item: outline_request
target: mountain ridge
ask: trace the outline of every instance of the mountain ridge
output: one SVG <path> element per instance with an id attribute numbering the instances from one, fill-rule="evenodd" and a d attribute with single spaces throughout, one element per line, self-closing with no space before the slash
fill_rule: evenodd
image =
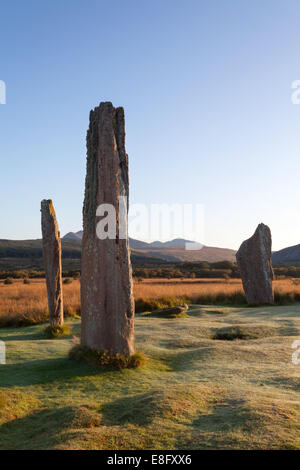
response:
<path id="1" fill-rule="evenodd" d="M 129 238 L 130 248 L 139 252 L 143 252 L 156 257 L 169 261 L 221 261 L 226 260 L 235 262 L 235 256 L 236 250 L 225 248 L 211 247 L 203 245 L 202 250 L 196 250 L 196 254 L 190 254 L 194 251 L 184 250 L 186 243 L 196 243 L 192 241 L 179 238 L 164 242 L 156 241 L 149 243 L 134 239 Z M 300 265 L 300 244 L 298 244 L 275 251 L 272 254 L 272 263 L 275 265 Z M 83 231 L 79 231 L 77 232 L 70 232 L 63 237 L 65 239 L 71 237 L 74 239 L 81 240 Z"/>
<path id="2" fill-rule="evenodd" d="M 157 240 L 153 242 L 146 242 L 135 239 L 129 237 L 129 239 L 131 243 L 131 245 L 137 245 L 135 246 L 131 246 L 131 248 L 146 247 L 158 247 L 185 246 L 186 243 L 198 243 L 193 241 L 180 238 L 176 238 L 169 241 L 164 242 Z M 81 229 L 80 231 L 76 232 L 69 232 L 62 237 L 62 239 L 78 239 L 82 240 L 83 232 Z"/>
<path id="3" fill-rule="evenodd" d="M 205 261 L 209 262 L 228 261 L 235 262 L 235 255 L 236 251 L 228 248 L 211 247 L 202 245 L 196 242 L 180 238 L 176 238 L 167 242 L 155 241 L 150 243 L 131 238 L 129 236 L 129 243 L 131 250 L 134 250 L 134 253 L 141 256 L 146 254 L 166 261 L 174 261 L 189 262 Z M 71 239 L 81 241 L 82 237 L 82 230 L 77 232 L 69 232 L 61 239 L 66 240 Z M 186 244 L 193 244 L 202 246 L 202 249 L 190 250 L 186 250 Z"/>
<path id="4" fill-rule="evenodd" d="M 149 243 L 130 238 L 131 257 L 136 260 L 146 258 L 148 259 L 153 258 L 157 263 L 162 262 L 192 262 L 205 261 L 210 262 L 227 261 L 236 262 L 235 257 L 236 251 L 231 249 L 206 246 L 199 250 L 185 250 L 185 243 L 192 241 L 181 239 L 176 239 L 165 242 L 155 242 Z M 28 260 L 28 262 L 35 260 L 42 260 L 42 239 L 18 240 L 0 239 L 0 260 L 10 259 L 11 265 L 21 259 Z M 63 259 L 75 259 L 80 261 L 81 255 L 81 243 L 82 231 L 77 232 L 68 232 L 62 239 L 62 243 Z M 282 266 L 286 265 L 295 266 L 300 265 L 300 244 L 273 252 L 272 257 L 273 266 Z"/>
<path id="5" fill-rule="evenodd" d="M 274 264 L 283 264 L 281 265 L 287 264 L 291 265 L 292 264 L 300 264 L 300 244 L 298 244 L 285 248 L 284 248 L 273 253 L 272 258 L 273 265 Z"/>

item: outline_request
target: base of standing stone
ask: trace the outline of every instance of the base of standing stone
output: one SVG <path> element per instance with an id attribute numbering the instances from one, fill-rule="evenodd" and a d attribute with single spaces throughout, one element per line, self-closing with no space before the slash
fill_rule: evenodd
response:
<path id="1" fill-rule="evenodd" d="M 53 326 L 49 325 L 44 331 L 44 333 L 47 339 L 54 339 L 70 335 L 71 329 L 70 325 L 66 324 L 62 324 L 64 325 Z"/>
<path id="2" fill-rule="evenodd" d="M 82 345 L 76 343 L 69 352 L 69 359 L 78 361 L 76 362 L 86 363 L 95 367 L 101 367 L 112 370 L 119 370 L 129 368 L 135 368 L 140 367 L 144 365 L 146 360 L 144 353 L 136 352 L 132 356 L 127 356 L 119 354 L 113 354 L 108 351 L 98 351 Z"/>

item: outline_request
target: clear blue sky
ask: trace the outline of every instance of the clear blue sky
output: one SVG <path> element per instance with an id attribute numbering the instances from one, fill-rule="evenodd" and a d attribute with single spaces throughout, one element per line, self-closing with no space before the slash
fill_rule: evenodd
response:
<path id="1" fill-rule="evenodd" d="M 127 149 L 130 160 L 131 203 L 202 203 L 205 207 L 205 239 L 201 241 L 208 245 L 237 248 L 242 240 L 250 236 L 259 222 L 269 224 L 273 234 L 273 248 L 278 249 L 300 242 L 299 191 L 300 157 L 300 106 L 291 105 L 291 83 L 300 78 L 300 3 L 296 0 L 121 0 L 110 1 L 80 0 L 2 0 L 0 14 L 0 79 L 7 83 L 7 105 L 0 105 L 0 202 L 0 238 L 40 238 L 40 201 L 44 198 L 53 198 L 62 233 L 81 229 L 85 168 L 85 140 L 89 111 L 101 101 L 112 101 L 115 106 L 124 106 L 126 115 Z"/>

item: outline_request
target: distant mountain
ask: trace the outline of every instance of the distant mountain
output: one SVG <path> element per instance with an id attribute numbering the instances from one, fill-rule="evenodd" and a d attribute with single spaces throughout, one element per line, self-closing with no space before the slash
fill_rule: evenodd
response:
<path id="1" fill-rule="evenodd" d="M 184 246 L 166 246 L 161 247 L 152 247 L 148 250 L 135 250 L 136 254 L 138 252 L 142 253 L 143 252 L 155 257 L 159 257 L 164 260 L 169 261 L 189 261 L 193 262 L 202 261 L 212 262 L 223 261 L 228 261 L 235 262 L 235 255 L 236 251 L 229 249 L 214 247 L 203 246 L 203 248 L 199 250 L 186 250 Z"/>
<path id="2" fill-rule="evenodd" d="M 235 262 L 235 250 L 213 247 L 204 246 L 201 250 L 185 250 L 186 243 L 195 243 L 191 241 L 179 238 L 167 242 L 156 241 L 149 243 L 130 238 L 129 237 L 129 242 L 131 250 L 136 250 L 136 254 L 146 253 L 150 256 L 162 259 L 166 261 L 204 261 L 213 262 L 226 260 Z M 300 244 L 294 246 L 288 247 L 273 253 L 272 256 L 272 261 L 274 265 L 300 265 Z M 62 239 L 76 240 L 81 241 L 83 232 L 79 231 L 77 232 L 68 232 Z"/>
<path id="3" fill-rule="evenodd" d="M 178 247 L 182 246 L 185 247 L 186 243 L 195 243 L 193 241 L 178 238 L 170 241 L 164 242 L 159 241 L 155 241 L 149 244 L 150 246 L 155 247 Z"/>
<path id="4" fill-rule="evenodd" d="M 145 242 L 131 238 L 129 238 L 130 246 L 133 249 L 143 249 L 147 250 L 153 247 L 157 248 L 166 247 L 184 247 L 188 243 L 195 243 L 191 241 L 179 238 L 164 242 L 159 241 L 155 241 L 150 243 Z M 77 232 L 69 232 L 65 235 L 64 235 L 63 239 L 70 239 L 81 240 L 83 235 L 83 231 L 79 231 Z"/>
<path id="5" fill-rule="evenodd" d="M 209 262 L 226 261 L 235 262 L 235 250 L 213 247 L 203 246 L 203 249 L 193 250 L 185 250 L 186 243 L 192 244 L 196 242 L 179 238 L 164 242 L 156 241 L 149 243 L 130 238 L 129 239 L 129 243 L 131 250 L 134 250 L 135 256 L 144 256 L 146 255 L 166 261 L 205 261 Z M 68 232 L 62 239 L 82 240 L 82 231 L 78 232 Z"/>
<path id="6" fill-rule="evenodd" d="M 273 252 L 272 257 L 272 263 L 275 265 L 299 265 L 300 263 L 300 244 L 297 245 L 285 248 L 275 252 Z"/>
<path id="7" fill-rule="evenodd" d="M 135 239 L 129 238 L 130 246 L 130 248 L 135 249 L 139 249 L 141 250 L 146 249 L 151 246 L 147 242 L 143 242 Z M 82 240 L 83 232 L 84 231 L 80 231 L 76 232 L 69 232 L 61 238 L 64 240 L 70 239 L 75 240 Z"/>
<path id="8" fill-rule="evenodd" d="M 82 239 L 83 231 L 80 231 L 76 232 L 69 232 L 63 237 L 61 238 L 64 239 L 80 240 Z"/>
<path id="9" fill-rule="evenodd" d="M 136 250 L 148 250 L 150 246 L 147 242 L 140 241 L 135 239 L 129 238 L 129 244 L 131 249 Z"/>
<path id="10" fill-rule="evenodd" d="M 133 264 L 147 263 L 180 262 L 189 261 L 193 262 L 202 261 L 212 262 L 223 261 L 227 261 L 236 262 L 235 255 L 237 251 L 229 249 L 205 246 L 201 249 L 197 250 L 185 250 L 185 243 L 193 243 L 190 241 L 182 239 L 177 239 L 165 242 L 155 242 L 149 243 L 130 238 L 131 257 Z M 28 240 L 14 240 L 0 239 L 0 270 L 11 269 L 31 268 L 42 269 L 43 265 L 42 252 L 42 239 Z M 62 256 L 65 269 L 80 269 L 82 231 L 76 232 L 69 232 L 62 239 Z M 300 265 L 300 244 L 293 246 L 272 253 L 272 259 L 273 265 Z"/>

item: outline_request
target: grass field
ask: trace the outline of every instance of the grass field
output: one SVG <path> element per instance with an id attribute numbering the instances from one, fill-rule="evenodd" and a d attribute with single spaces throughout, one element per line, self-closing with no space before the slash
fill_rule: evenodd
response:
<path id="1" fill-rule="evenodd" d="M 136 320 L 136 349 L 146 352 L 147 364 L 140 369 L 116 371 L 97 370 L 87 365 L 76 363 L 67 359 L 68 352 L 72 345 L 72 335 L 80 335 L 80 320 L 72 320 L 72 334 L 65 339 L 45 340 L 42 333 L 45 325 L 0 329 L 0 337 L 7 344 L 7 364 L 0 366 L 0 449 L 237 449 L 300 449 L 300 366 L 293 365 L 291 361 L 293 340 L 300 339 L 300 305 L 286 307 L 226 308 L 191 306 L 188 318 L 174 319 L 160 319 L 138 314 Z M 236 335 L 246 339 L 229 341 L 215 338 L 232 338 Z"/>
<path id="2" fill-rule="evenodd" d="M 222 305 L 227 303 L 239 305 L 243 303 L 243 293 L 241 281 L 237 279 L 230 280 L 214 279 L 200 279 L 196 280 L 188 279 L 146 279 L 141 282 L 135 281 L 134 286 L 134 295 L 136 300 L 140 299 L 144 301 L 164 298 L 169 301 L 173 299 L 184 300 L 199 304 L 215 304 Z M 22 280 L 16 280 L 10 285 L 5 285 L 3 280 L 0 284 L 0 326 L 8 326 L 16 324 L 34 324 L 47 320 L 47 298 L 45 281 L 41 279 L 31 280 L 29 284 L 23 284 Z M 79 280 L 73 280 L 71 284 L 63 284 L 65 314 L 72 316 L 80 315 L 80 284 Z M 296 296 L 300 301 L 300 279 L 285 279 L 274 281 L 275 292 L 285 301 L 292 301 Z M 160 307 L 153 305 L 153 309 Z"/>

